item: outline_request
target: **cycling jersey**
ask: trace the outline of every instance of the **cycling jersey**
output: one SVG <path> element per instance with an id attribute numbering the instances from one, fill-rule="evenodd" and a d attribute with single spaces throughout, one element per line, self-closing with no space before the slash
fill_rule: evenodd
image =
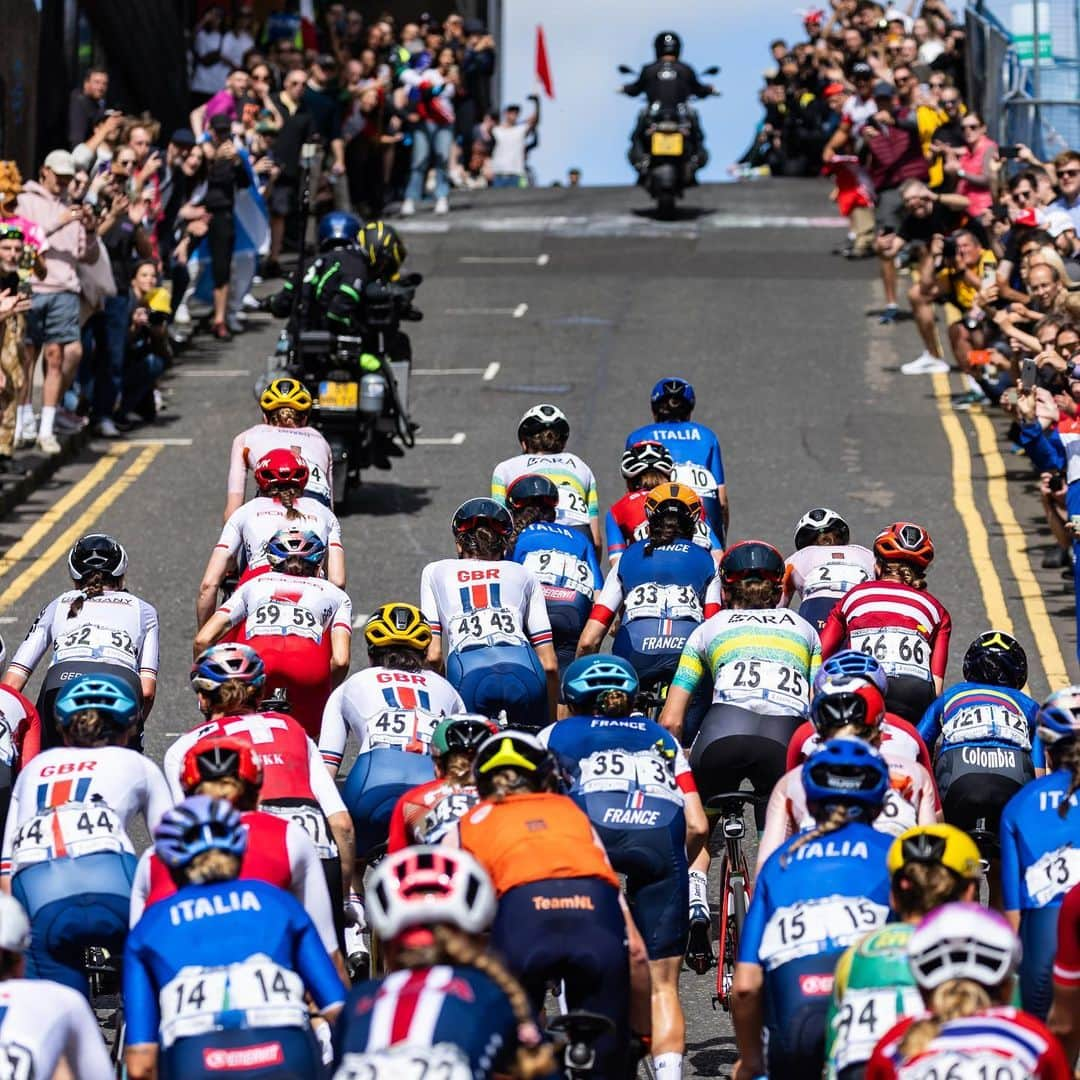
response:
<path id="1" fill-rule="evenodd" d="M 304 494 L 317 499 L 332 507 L 332 452 L 322 433 L 313 427 L 284 428 L 262 422 L 238 434 L 232 444 L 226 494 L 244 496 L 247 472 L 270 451 L 276 449 L 288 449 L 308 467 L 309 475 Z"/>
<path id="2" fill-rule="evenodd" d="M 426 670 L 414 672 L 377 667 L 372 667 L 353 674 L 329 696 L 323 714 L 318 748 L 326 764 L 336 767 L 341 763 L 348 734 L 352 734 L 358 745 L 358 753 L 364 753 L 377 746 L 391 747 L 423 753 L 428 753 L 433 731 L 441 717 L 466 711 L 464 704 L 456 690 L 440 675 Z"/>
<path id="3" fill-rule="evenodd" d="M 881 740 L 881 749 L 906 760 L 916 762 L 932 775 L 933 764 L 928 749 L 919 732 L 912 724 L 898 716 L 887 714 L 880 726 Z M 795 732 L 788 747 L 786 769 L 793 769 L 822 746 L 822 740 L 818 735 L 812 721 L 805 721 Z"/>
<path id="4" fill-rule="evenodd" d="M 606 534 L 609 562 L 613 568 L 628 546 L 635 541 L 646 539 L 648 535 L 648 522 L 645 512 L 645 505 L 649 492 L 644 489 L 626 493 L 609 509 L 606 519 Z M 718 554 L 722 551 L 722 543 L 707 518 L 703 516 L 696 525 L 693 539 L 696 544 Z"/>
<path id="5" fill-rule="evenodd" d="M 277 499 L 264 496 L 256 496 L 236 510 L 226 521 L 216 547 L 230 556 L 241 558 L 246 571 L 258 570 L 269 565 L 265 551 L 266 544 L 281 529 L 288 528 L 313 531 L 328 548 L 342 548 L 340 522 L 330 509 L 319 501 L 303 496 L 295 501 L 291 518 L 286 507 Z"/>
<path id="6" fill-rule="evenodd" d="M 1080 885 L 1071 888 L 1064 898 L 1059 911 L 1057 950 L 1053 967 L 1053 981 L 1055 985 L 1067 988 L 1074 988 L 1080 986 Z"/>
<path id="7" fill-rule="evenodd" d="M 30 761 L 41 749 L 42 730 L 40 716 L 34 704 L 22 694 L 11 687 L 0 684 L 0 766 L 5 765 L 10 769 L 17 763 L 24 764 Z"/>
<path id="8" fill-rule="evenodd" d="M 1030 752 L 1036 767 L 1044 767 L 1045 759 L 1042 744 L 1035 736 L 1038 703 L 1022 692 L 1011 688 L 986 685 L 973 682 L 961 682 L 948 688 L 930 705 L 919 724 L 919 733 L 928 745 L 934 745 L 940 735 L 939 755 L 973 744 L 986 747 L 998 747 Z"/>
<path id="9" fill-rule="evenodd" d="M 520 454 L 497 464 L 492 475 L 491 493 L 493 498 L 505 503 L 507 490 L 521 475 L 536 474 L 545 476 L 559 487 L 559 500 L 556 519 L 557 524 L 581 527 L 586 526 L 599 517 L 599 504 L 595 479 L 590 468 L 574 453 Z"/>
<path id="10" fill-rule="evenodd" d="M 837 1080 L 852 1075 L 869 1060 L 878 1042 L 902 1016 L 923 1012 L 923 999 L 911 973 L 906 946 L 915 926 L 906 924 L 890 924 L 871 932 L 843 954 L 835 969 L 833 989 L 826 1024 L 826 1063 L 825 1080 Z"/>
<path id="11" fill-rule="evenodd" d="M 807 716 L 809 708 L 809 694 L 814 675 L 821 661 L 821 648 L 817 633 L 809 623 L 796 613 L 784 609 L 723 610 L 705 621 L 689 635 L 672 684 L 692 693 L 709 671 L 713 677 L 713 704 L 735 705 L 755 713 L 785 716 Z"/>
<path id="12" fill-rule="evenodd" d="M 875 579 L 875 557 L 871 551 L 861 545 L 814 545 L 803 548 L 788 557 L 782 606 L 787 606 L 796 593 L 800 597 L 799 613 L 821 631 L 836 601 L 854 586 Z"/>
<path id="13" fill-rule="evenodd" d="M 438 844 L 450 828 L 470 809 L 480 801 L 478 792 L 474 784 L 456 784 L 445 778 L 437 778 L 408 790 L 397 800 L 391 817 L 387 852 L 392 853 L 412 844 Z"/>
<path id="14" fill-rule="evenodd" d="M 0 1074 L 16 1080 L 53 1077 L 61 1058 L 65 1059 L 72 1075 L 81 1080 L 111 1080 L 117 1074 L 110 1061 L 95 1016 L 85 998 L 67 986 L 39 979 L 13 978 L 0 981 Z"/>

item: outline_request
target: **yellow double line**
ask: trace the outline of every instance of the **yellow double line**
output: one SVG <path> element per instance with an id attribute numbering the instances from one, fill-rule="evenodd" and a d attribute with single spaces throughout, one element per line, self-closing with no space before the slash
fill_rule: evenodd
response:
<path id="1" fill-rule="evenodd" d="M 164 444 L 146 445 L 132 462 L 110 482 L 93 501 L 57 535 L 43 552 L 37 554 L 41 544 L 47 540 L 54 529 L 94 490 L 107 479 L 131 447 L 118 442 L 111 446 L 82 479 L 46 511 L 0 559 L 0 579 L 17 568 L 27 559 L 32 560 L 0 594 L 0 611 L 14 604 L 61 558 L 67 554 L 77 539 L 88 531 L 94 523 L 148 468 L 163 448 Z"/>

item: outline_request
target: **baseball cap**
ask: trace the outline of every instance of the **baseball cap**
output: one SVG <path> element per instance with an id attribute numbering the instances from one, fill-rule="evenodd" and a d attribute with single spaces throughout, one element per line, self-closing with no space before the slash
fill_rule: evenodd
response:
<path id="1" fill-rule="evenodd" d="M 337 62 L 333 55 L 326 53 L 322 53 L 317 56 L 314 63 L 325 70 L 331 70 L 337 68 Z"/>
<path id="2" fill-rule="evenodd" d="M 75 163 L 72 154 L 66 150 L 60 149 L 49 152 L 42 165 L 58 175 L 69 176 L 74 176 L 76 171 Z"/>
<path id="3" fill-rule="evenodd" d="M 231 130 L 232 122 L 227 114 L 223 113 L 217 113 L 209 121 L 211 128 L 215 131 L 227 132 Z"/>
<path id="4" fill-rule="evenodd" d="M 21 953 L 26 951 L 30 944 L 31 930 L 29 921 L 21 902 L 9 895 L 0 893 L 0 948 L 12 952 Z"/>
<path id="5" fill-rule="evenodd" d="M 852 78 L 856 80 L 863 79 L 871 79 L 873 76 L 873 71 L 868 63 L 861 61 L 853 65 L 852 70 Z"/>
<path id="6" fill-rule="evenodd" d="M 872 96 L 875 98 L 887 98 L 891 100 L 894 96 L 896 92 L 895 87 L 891 84 L 883 80 L 876 83 L 873 88 Z"/>
<path id="7" fill-rule="evenodd" d="M 827 98 L 845 93 L 846 91 L 842 83 L 836 82 L 831 82 L 826 85 L 823 90 L 823 97 Z"/>
<path id="8" fill-rule="evenodd" d="M 466 35 L 481 35 L 486 33 L 486 28 L 484 22 L 477 18 L 466 18 L 463 25 L 463 30 Z"/>
<path id="9" fill-rule="evenodd" d="M 1053 239 L 1065 232 L 1076 227 L 1069 213 L 1064 210 L 1051 210 L 1046 216 L 1043 226 Z"/>
<path id="10" fill-rule="evenodd" d="M 169 139 L 170 143 L 182 148 L 189 148 L 195 145 L 196 140 L 193 132 L 187 128 L 181 128 L 174 131 Z"/>

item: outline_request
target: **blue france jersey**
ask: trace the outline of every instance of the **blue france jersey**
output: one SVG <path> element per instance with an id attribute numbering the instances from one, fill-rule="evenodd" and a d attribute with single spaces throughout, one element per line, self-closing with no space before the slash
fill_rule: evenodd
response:
<path id="1" fill-rule="evenodd" d="M 946 689 L 927 709 L 918 726 L 919 733 L 928 747 L 933 747 L 939 736 L 942 740 L 939 753 L 976 742 L 979 746 L 997 747 L 1030 752 L 1035 765 L 1041 768 L 1045 764 L 1042 744 L 1035 736 L 1038 703 L 1024 693 L 1010 688 L 970 682 L 960 682 Z"/>
<path id="2" fill-rule="evenodd" d="M 188 885 L 148 907 L 127 938 L 122 972 L 128 1043 L 171 1043 L 174 1038 L 222 1028 L 306 1024 L 305 989 L 322 1009 L 345 999 L 346 990 L 308 914 L 290 894 L 259 880 L 237 880 L 204 885 Z"/>
<path id="3" fill-rule="evenodd" d="M 1005 910 L 1027 910 L 1060 905 L 1069 889 L 1080 882 L 1080 812 L 1078 796 L 1074 793 L 1069 800 L 1069 810 L 1063 819 L 1058 811 L 1070 786 L 1071 774 L 1066 770 L 1058 770 L 1027 783 L 1005 806 L 1000 823 L 1001 873 Z"/>
<path id="4" fill-rule="evenodd" d="M 651 554 L 646 554 L 648 540 L 641 540 L 628 547 L 615 568 L 610 571 L 596 602 L 613 614 L 624 608 L 624 620 L 646 618 L 703 621 L 706 602 L 720 604 L 720 591 L 716 576 L 716 564 L 708 551 L 689 540 L 680 540 L 653 550 Z"/>
<path id="5" fill-rule="evenodd" d="M 603 576 L 592 540 L 581 531 L 559 524 L 538 522 L 528 526 L 519 534 L 509 558 L 531 570 L 540 581 L 548 602 L 573 602 L 576 596 L 583 595 L 590 601 L 603 582 Z"/>

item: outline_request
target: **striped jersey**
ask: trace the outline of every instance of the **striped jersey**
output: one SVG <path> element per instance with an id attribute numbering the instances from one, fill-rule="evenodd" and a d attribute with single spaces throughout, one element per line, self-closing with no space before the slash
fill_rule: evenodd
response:
<path id="1" fill-rule="evenodd" d="M 1018 690 L 1003 686 L 995 686 L 965 681 L 947 688 L 927 709 L 919 724 L 919 733 L 928 745 L 934 745 L 940 735 L 942 741 L 940 751 L 976 743 L 980 745 L 1014 748 L 1032 752 L 1035 766 L 1042 768 L 1045 763 L 1042 742 L 1035 737 L 1039 705 L 1035 700 Z"/>
<path id="2" fill-rule="evenodd" d="M 599 503 L 595 479 L 589 466 L 573 453 L 521 454 L 499 463 L 493 471 L 491 489 L 492 497 L 505 504 L 507 489 L 522 475 L 536 474 L 545 476 L 560 488 L 556 520 L 558 524 L 577 526 L 586 525 L 599 517 Z"/>

